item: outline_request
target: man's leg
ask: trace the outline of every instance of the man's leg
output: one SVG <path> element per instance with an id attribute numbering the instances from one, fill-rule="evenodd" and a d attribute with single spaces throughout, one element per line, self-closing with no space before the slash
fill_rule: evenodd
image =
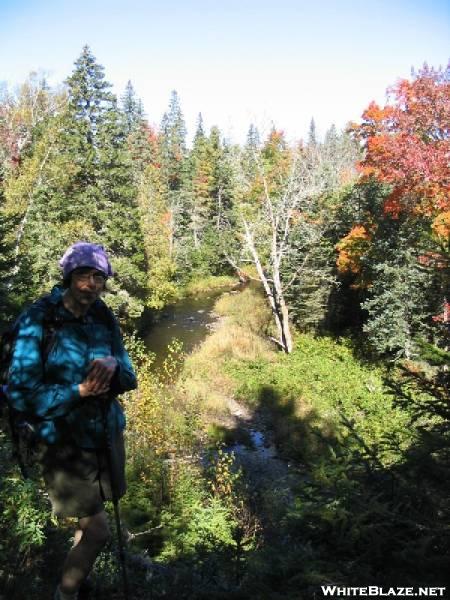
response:
<path id="1" fill-rule="evenodd" d="M 74 542 L 72 547 L 75 547 L 80 541 L 82 537 L 83 533 L 83 531 L 79 528 L 75 531 L 74 538 Z"/>
<path id="2" fill-rule="evenodd" d="M 75 594 L 91 570 L 96 558 L 105 544 L 108 540 L 110 536 L 110 532 L 106 512 L 102 511 L 92 516 L 86 517 L 79 519 L 79 528 L 75 535 L 75 544 L 69 552 L 63 567 L 63 571 L 60 586 L 60 590 L 66 594 Z"/>

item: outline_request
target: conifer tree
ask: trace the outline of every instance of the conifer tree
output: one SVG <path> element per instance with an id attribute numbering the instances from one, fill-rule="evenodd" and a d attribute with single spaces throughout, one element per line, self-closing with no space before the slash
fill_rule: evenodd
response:
<path id="1" fill-rule="evenodd" d="M 199 142 L 200 139 L 204 139 L 205 137 L 204 127 L 202 114 L 200 113 L 198 114 L 197 123 L 197 127 L 196 132 L 194 138 L 194 145 Z"/>
<path id="2" fill-rule="evenodd" d="M 258 129 L 252 124 L 251 124 L 248 131 L 246 143 L 244 147 L 244 152 L 242 158 L 242 167 L 246 175 L 250 180 L 256 177 L 258 169 L 258 164 L 257 166 L 259 152 L 261 148 L 261 141 Z"/>
<path id="3" fill-rule="evenodd" d="M 252 123 L 253 124 L 250 124 L 247 136 L 246 144 L 247 148 L 256 149 L 260 148 L 261 142 L 260 135 L 258 130 L 256 126 Z"/>
<path id="4" fill-rule="evenodd" d="M 308 146 L 313 147 L 315 147 L 318 143 L 316 130 L 316 126 L 314 118 L 311 118 L 308 134 Z"/>
<path id="5" fill-rule="evenodd" d="M 125 125 L 127 134 L 129 134 L 141 125 L 141 123 L 144 117 L 143 113 L 143 109 L 141 101 L 137 99 L 133 86 L 130 80 L 127 83 L 124 94 L 122 95 L 121 102 L 122 110 L 125 117 Z"/>
<path id="6" fill-rule="evenodd" d="M 0 327 L 10 319 L 13 314 L 17 313 L 14 303 L 15 297 L 15 290 L 13 274 L 14 263 L 13 240 L 9 234 L 15 223 L 14 216 L 6 214 L 3 210 L 3 202 L 1 188 L 0 189 Z"/>
<path id="7" fill-rule="evenodd" d="M 164 204 L 167 208 L 169 218 L 171 225 L 170 230 L 173 235 L 170 245 L 172 256 L 176 256 L 176 259 L 180 274 L 185 277 L 191 265 L 187 259 L 192 236 L 190 228 L 190 211 L 192 204 L 188 172 L 188 156 L 186 144 L 186 128 L 177 92 L 173 90 L 168 110 L 163 116 L 159 130 L 156 160 L 159 170 L 159 189 L 164 198 Z"/>
<path id="8" fill-rule="evenodd" d="M 185 237 L 183 246 L 184 264 L 192 273 L 200 275 L 218 274 L 223 271 L 226 261 L 223 253 L 222 238 L 230 219 L 232 191 L 231 174 L 231 165 L 222 146 L 220 131 L 216 126 L 211 129 L 209 136 L 205 134 L 202 117 L 199 115 L 197 130 L 193 142 L 193 146 L 187 161 L 186 179 L 183 188 L 185 203 L 189 217 L 188 230 L 189 235 Z"/>
<path id="9" fill-rule="evenodd" d="M 230 219 L 233 206 L 232 200 L 233 196 L 233 186 L 232 165 L 231 148 L 226 144 L 222 144 L 220 131 L 217 126 L 213 126 L 210 131 L 209 142 L 212 161 L 212 194 L 215 201 L 213 208 L 213 218 L 216 230 L 221 231 L 224 219 Z"/>
<path id="10" fill-rule="evenodd" d="M 116 100 L 104 78 L 103 67 L 97 64 L 89 48 L 85 47 L 75 65 L 74 71 L 67 81 L 67 105 L 49 120 L 34 148 L 23 164 L 18 177 L 10 181 L 6 190 L 7 204 L 23 206 L 22 217 L 16 238 L 20 241 L 20 269 L 31 269 L 28 278 L 30 296 L 42 291 L 58 278 L 57 259 L 68 244 L 80 239 L 86 239 L 104 244 L 111 253 L 119 278 L 110 283 L 113 291 L 110 302 L 117 310 L 122 309 L 135 317 L 142 309 L 145 261 L 136 200 L 136 189 L 133 183 L 130 158 L 126 144 L 126 131 L 124 118 L 118 109 Z"/>
<path id="11" fill-rule="evenodd" d="M 127 137 L 127 143 L 128 149 L 131 155 L 133 176 L 135 182 L 138 186 L 144 174 L 145 168 L 154 160 L 155 156 L 154 143 L 153 143 L 155 135 L 148 123 L 145 116 L 142 101 L 137 98 L 133 86 L 129 80 L 121 100 L 121 105 L 125 120 L 125 126 Z"/>
<path id="12" fill-rule="evenodd" d="M 186 153 L 186 127 L 177 92 L 172 91 L 168 112 L 164 113 L 160 127 L 161 145 L 161 157 L 163 173 L 167 179 L 168 189 L 175 192 L 181 188 L 184 176 Z"/>
<path id="13" fill-rule="evenodd" d="M 72 121 L 75 125 L 74 130 L 74 137 L 80 140 L 80 144 L 86 144 L 86 158 L 81 170 L 81 175 L 87 185 L 81 187 L 81 195 L 76 199 L 81 207 L 87 198 L 91 212 L 89 219 L 93 226 L 97 236 L 102 239 L 115 258 L 118 278 L 114 283 L 116 294 L 110 301 L 118 308 L 122 306 L 131 313 L 136 314 L 141 310 L 138 298 L 143 296 L 145 285 L 145 264 L 142 235 L 139 226 L 139 216 L 136 198 L 137 190 L 133 180 L 130 156 L 127 145 L 127 122 L 123 114 L 119 111 L 116 98 L 110 91 L 110 84 L 105 81 L 103 67 L 97 64 L 89 48 L 85 47 L 80 58 L 76 61 L 74 73 L 67 80 Z"/>
<path id="14" fill-rule="evenodd" d="M 205 231 L 208 227 L 212 214 L 213 170 L 211 150 L 209 142 L 204 133 L 202 117 L 200 113 L 197 128 L 193 143 L 193 147 L 189 157 L 190 169 L 190 189 L 191 193 L 190 226 L 193 237 L 193 245 L 195 250 L 199 249 L 202 243 L 202 239 Z"/>
<path id="15" fill-rule="evenodd" d="M 420 337 L 426 339 L 431 320 L 432 311 L 429 293 L 436 284 L 431 270 L 423 268 L 418 262 L 417 251 L 400 233 L 399 238 L 404 240 L 395 250 L 391 248 L 389 255 L 373 264 L 373 284 L 368 291 L 368 297 L 361 307 L 368 312 L 368 319 L 364 326 L 364 330 L 368 335 L 369 340 L 376 353 L 394 358 L 405 357 L 409 359 L 418 353 L 417 342 Z"/>

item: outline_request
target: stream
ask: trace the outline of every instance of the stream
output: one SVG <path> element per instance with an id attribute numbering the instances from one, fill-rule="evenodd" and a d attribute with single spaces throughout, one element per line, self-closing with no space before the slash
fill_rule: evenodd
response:
<path id="1" fill-rule="evenodd" d="M 201 295 L 187 297 L 172 305 L 164 307 L 159 313 L 144 336 L 146 348 L 155 355 L 154 367 L 161 365 L 167 356 L 167 348 L 175 338 L 183 343 L 183 351 L 188 354 L 205 339 L 219 317 L 213 310 L 215 302 L 224 292 L 224 288 L 216 290 L 212 290 Z"/>
<path id="2" fill-rule="evenodd" d="M 173 305 L 164 308 L 160 313 L 156 321 L 150 326 L 144 338 L 147 349 L 155 354 L 155 360 L 154 364 L 156 368 L 162 364 L 167 355 L 167 347 L 175 338 L 183 343 L 183 351 L 188 354 L 205 339 L 218 321 L 219 317 L 213 310 L 216 300 L 224 293 L 229 293 L 229 287 L 225 290 L 221 288 L 198 296 L 185 298 Z M 276 447 L 270 440 L 270 435 L 264 422 L 259 416 L 255 415 L 246 407 L 238 403 L 234 398 L 230 397 L 227 401 L 231 418 L 235 426 L 239 426 L 248 433 L 249 444 L 237 443 L 228 446 L 227 451 L 234 453 L 239 463 L 261 483 L 260 479 L 268 479 L 268 484 L 280 479 L 284 480 L 289 474 L 289 464 L 278 456 Z M 243 287 L 236 287 L 231 293 L 238 293 Z"/>

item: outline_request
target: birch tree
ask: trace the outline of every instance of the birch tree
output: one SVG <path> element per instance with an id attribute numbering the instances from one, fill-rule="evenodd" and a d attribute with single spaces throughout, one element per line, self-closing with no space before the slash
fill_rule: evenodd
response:
<path id="1" fill-rule="evenodd" d="M 273 130 L 262 148 L 253 147 L 250 173 L 246 171 L 245 164 L 249 164 L 248 156 L 242 157 L 239 186 L 241 196 L 239 204 L 239 220 L 242 230 L 242 252 L 253 262 L 270 306 L 276 326 L 277 336 L 274 340 L 283 351 L 289 353 L 294 349 L 290 323 L 290 308 L 287 300 L 289 292 L 306 270 L 314 275 L 314 258 L 331 218 L 321 201 L 325 192 L 336 187 L 342 167 L 339 161 L 331 159 L 323 146 L 316 144 L 311 148 L 299 146 L 289 149 L 282 133 Z"/>

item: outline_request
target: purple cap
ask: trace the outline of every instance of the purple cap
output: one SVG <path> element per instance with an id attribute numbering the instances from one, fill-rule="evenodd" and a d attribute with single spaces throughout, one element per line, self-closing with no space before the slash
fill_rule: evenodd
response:
<path id="1" fill-rule="evenodd" d="M 109 259 L 102 245 L 86 242 L 77 242 L 68 248 L 58 263 L 62 269 L 64 280 L 75 268 L 86 267 L 94 268 L 104 273 L 106 277 L 113 276 L 113 271 Z"/>

